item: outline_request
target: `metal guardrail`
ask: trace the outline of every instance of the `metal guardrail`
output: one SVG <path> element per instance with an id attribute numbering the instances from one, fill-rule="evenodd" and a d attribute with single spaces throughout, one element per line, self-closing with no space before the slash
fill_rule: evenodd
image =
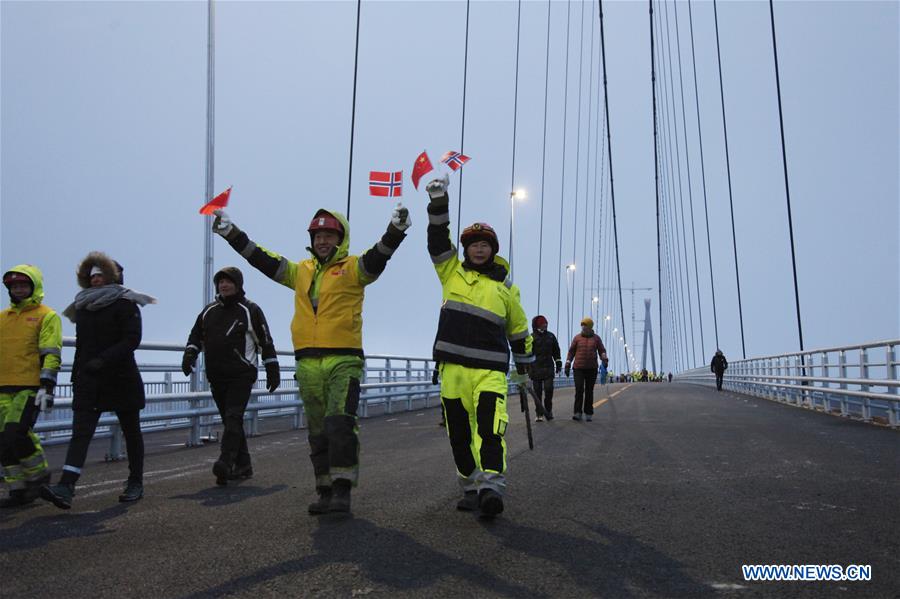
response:
<path id="1" fill-rule="evenodd" d="M 779 402 L 873 423 L 885 424 L 895 429 L 900 428 L 900 364 L 897 352 L 900 340 L 882 341 L 755 358 L 730 362 L 723 381 L 723 388 Z M 714 386 L 715 378 L 708 366 L 683 372 L 674 377 L 679 381 Z"/>
<path id="2" fill-rule="evenodd" d="M 196 446 L 214 438 L 213 430 L 220 422 L 219 414 L 202 373 L 202 364 L 190 378 L 184 377 L 179 366 L 184 345 L 162 343 L 142 343 L 138 349 L 138 357 L 147 352 L 176 352 L 178 364 L 137 362 L 145 382 L 146 406 L 139 417 L 144 433 L 182 429 L 188 431 L 185 446 Z M 389 355 L 367 355 L 365 359 L 358 414 L 362 418 L 370 417 L 370 408 L 380 408 L 379 414 L 395 413 L 399 404 L 401 412 L 440 404 L 439 387 L 431 383 L 434 361 L 430 358 Z M 265 389 L 265 372 L 255 385 L 246 411 L 247 433 L 251 436 L 259 433 L 259 420 L 269 418 L 288 418 L 292 429 L 305 428 L 303 403 L 292 375 L 294 368 L 293 351 L 278 351 L 278 357 L 290 357 L 291 365 L 281 364 L 282 374 L 281 386 L 272 394 Z M 71 350 L 75 344 L 75 338 L 66 337 L 63 341 L 64 350 L 60 381 L 56 389 L 56 403 L 50 415 L 42 415 L 34 429 L 41 436 L 43 445 L 66 444 L 71 436 L 72 414 L 72 388 L 65 375 L 71 372 Z M 124 440 L 115 415 L 109 412 L 101 416 L 94 438 L 109 438 L 107 460 L 116 460 L 124 455 Z M 559 379 L 560 386 L 571 384 L 571 380 Z M 148 380 L 154 375 L 161 380 Z"/>

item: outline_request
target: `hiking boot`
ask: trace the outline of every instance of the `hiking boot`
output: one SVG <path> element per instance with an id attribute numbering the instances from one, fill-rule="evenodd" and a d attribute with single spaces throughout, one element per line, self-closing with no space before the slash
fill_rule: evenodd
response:
<path id="1" fill-rule="evenodd" d="M 43 499 L 52 503 L 58 508 L 67 510 L 71 508 L 72 504 L 72 500 L 75 493 L 74 485 L 58 484 L 53 486 L 45 485 L 40 488 L 40 495 Z"/>
<path id="2" fill-rule="evenodd" d="M 130 502 L 135 502 L 143 497 L 143 486 L 141 481 L 128 481 L 125 489 L 123 493 L 119 495 L 118 500 L 123 503 Z"/>
<path id="3" fill-rule="evenodd" d="M 333 481 L 332 488 L 333 493 L 331 499 L 328 509 L 329 512 L 349 513 L 350 509 L 351 499 L 350 495 L 352 484 L 348 479 L 337 479 Z"/>
<path id="4" fill-rule="evenodd" d="M 478 495 L 480 514 L 481 519 L 493 519 L 503 511 L 503 504 L 502 495 L 491 489 L 482 489 Z"/>
<path id="5" fill-rule="evenodd" d="M 5 509 L 19 507 L 31 502 L 24 500 L 25 491 L 23 488 L 9 491 L 9 496 L 0 500 L 0 509 Z"/>
<path id="6" fill-rule="evenodd" d="M 253 469 L 251 465 L 247 464 L 248 465 L 235 466 L 231 473 L 228 477 L 229 480 L 240 480 L 249 479 L 253 477 Z"/>
<path id="7" fill-rule="evenodd" d="M 553 420 L 554 418 L 552 411 L 547 411 L 546 414 L 546 420 L 549 421 Z"/>
<path id="8" fill-rule="evenodd" d="M 592 420 L 592 416 L 591 414 L 587 414 L 585 415 L 585 419 L 587 422 L 591 422 Z"/>
<path id="9" fill-rule="evenodd" d="M 464 511 L 475 511 L 478 507 L 478 492 L 473 490 L 471 491 L 466 491 L 463 497 L 458 502 L 456 506 L 457 510 Z"/>
<path id="10" fill-rule="evenodd" d="M 576 412 L 573 416 L 572 419 L 576 421 L 581 421 L 582 419 L 582 415 L 580 412 Z"/>
<path id="11" fill-rule="evenodd" d="M 231 474 L 231 468 L 228 463 L 220 459 L 214 463 L 212 471 L 216 478 L 216 485 L 223 486 L 227 486 L 227 481 Z"/>
<path id="12" fill-rule="evenodd" d="M 317 486 L 316 491 L 319 498 L 308 506 L 308 513 L 316 515 L 328 512 L 332 497 L 332 487 L 328 486 Z"/>

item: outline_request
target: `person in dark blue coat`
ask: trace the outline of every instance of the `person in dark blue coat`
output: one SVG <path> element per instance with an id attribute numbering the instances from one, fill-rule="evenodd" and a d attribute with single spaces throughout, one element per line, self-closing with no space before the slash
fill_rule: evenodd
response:
<path id="1" fill-rule="evenodd" d="M 554 389 L 554 378 L 560 371 L 562 366 L 560 348 L 557 339 L 553 333 L 548 331 L 548 322 L 545 316 L 539 315 L 532 319 L 533 352 L 535 357 L 535 361 L 531 368 L 530 377 L 532 381 L 535 394 L 535 405 L 536 421 L 541 422 L 545 417 L 548 421 L 553 419 L 552 404 Z"/>

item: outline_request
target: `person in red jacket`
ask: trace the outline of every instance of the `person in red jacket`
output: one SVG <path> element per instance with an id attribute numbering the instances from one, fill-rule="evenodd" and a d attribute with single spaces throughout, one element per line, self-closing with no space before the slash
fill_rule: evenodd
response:
<path id="1" fill-rule="evenodd" d="M 582 421 L 582 412 L 586 421 L 591 421 L 593 413 L 593 389 L 598 373 L 598 355 L 604 366 L 608 366 L 608 359 L 605 348 L 599 336 L 593 332 L 593 320 L 589 317 L 584 317 L 581 322 L 582 331 L 573 338 L 567 356 L 565 367 L 565 374 L 567 378 L 574 367 L 575 391 L 575 399 L 573 420 Z"/>

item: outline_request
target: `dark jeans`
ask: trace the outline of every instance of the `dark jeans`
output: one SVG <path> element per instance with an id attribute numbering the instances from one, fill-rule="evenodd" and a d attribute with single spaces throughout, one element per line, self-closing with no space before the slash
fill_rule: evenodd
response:
<path id="1" fill-rule="evenodd" d="M 91 410 L 74 410 L 73 415 L 72 436 L 67 452 L 65 465 L 76 468 L 79 472 L 64 469 L 60 482 L 64 484 L 74 484 L 80 476 L 80 471 L 85 462 L 90 444 L 102 412 Z M 129 469 L 129 482 L 142 482 L 143 475 L 144 447 L 143 439 L 140 427 L 140 410 L 115 413 L 125 438 Z"/>
<path id="2" fill-rule="evenodd" d="M 593 368 L 582 369 L 577 368 L 573 370 L 575 386 L 575 391 L 574 414 L 582 413 L 590 415 L 594 414 L 593 403 L 593 390 L 597 376 L 597 370 Z"/>
<path id="3" fill-rule="evenodd" d="M 252 465 L 243 425 L 245 412 L 250 396 L 254 380 L 244 379 L 242 380 L 223 380 L 210 381 L 210 386 L 213 397 L 220 414 L 224 428 L 220 449 L 220 460 L 231 466 L 243 467 Z"/>
<path id="4" fill-rule="evenodd" d="M 725 371 L 721 372 L 715 372 L 717 390 L 721 391 L 723 382 L 724 372 Z"/>
<path id="5" fill-rule="evenodd" d="M 535 394 L 535 404 L 536 416 L 543 416 L 547 414 L 552 414 L 552 404 L 554 389 L 554 380 L 551 378 L 547 379 L 532 379 L 533 387 Z"/>

